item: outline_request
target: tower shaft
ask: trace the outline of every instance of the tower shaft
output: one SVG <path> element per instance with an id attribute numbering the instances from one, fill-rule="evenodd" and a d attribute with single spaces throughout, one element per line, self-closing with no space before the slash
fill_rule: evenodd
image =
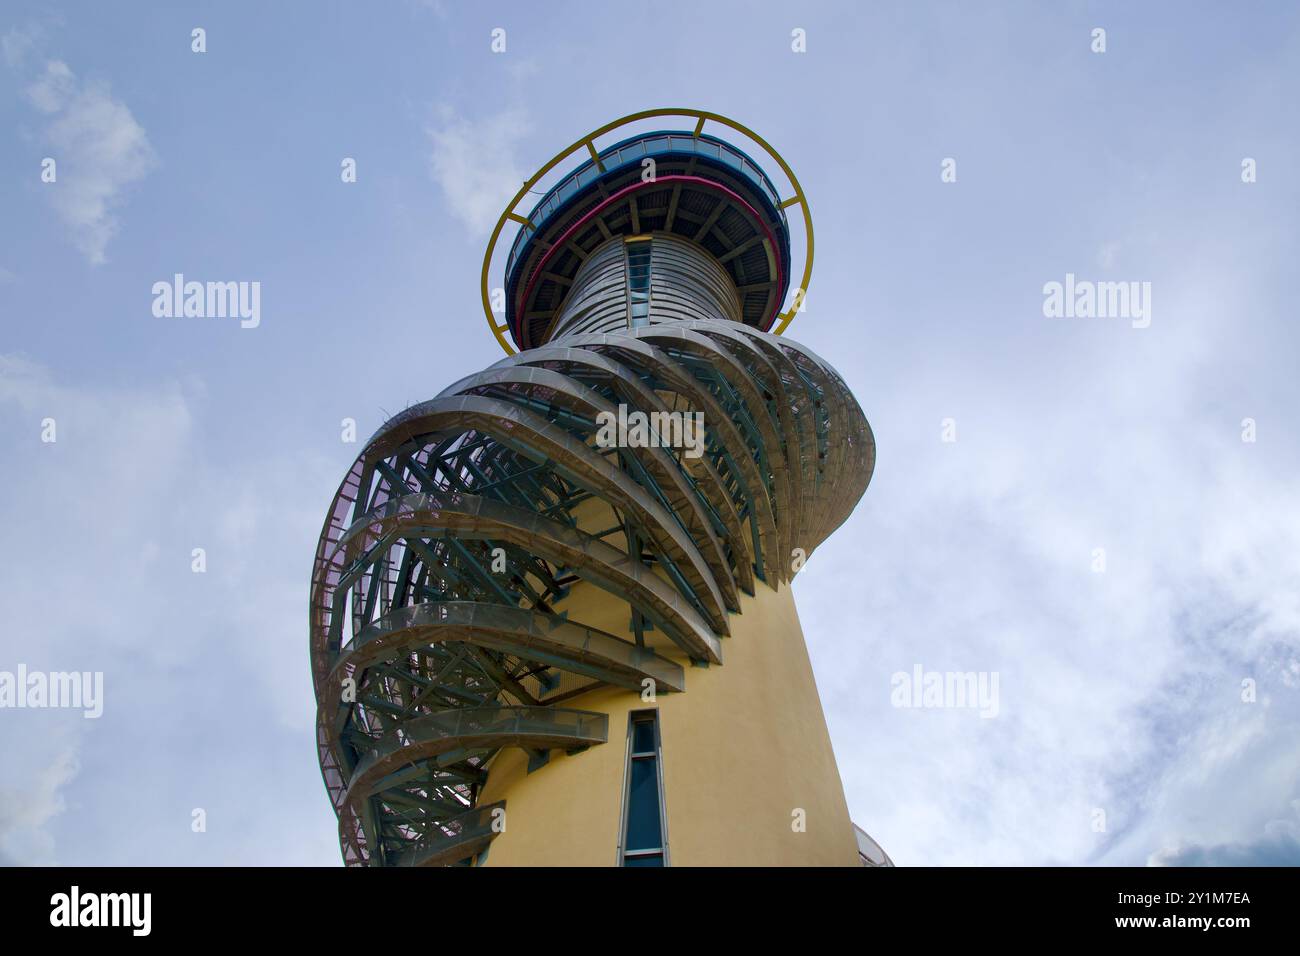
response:
<path id="1" fill-rule="evenodd" d="M 618 144 L 561 182 L 540 202 L 513 247 L 507 278 L 508 324 L 523 350 L 392 418 L 373 436 L 345 479 L 327 519 L 314 567 L 311 609 L 320 755 L 346 862 L 380 864 L 854 864 L 859 856 L 789 584 L 804 560 L 851 513 L 874 468 L 874 441 L 862 411 L 836 372 L 809 350 L 767 331 L 788 288 L 789 242 L 775 189 L 734 147 L 688 134 L 664 133 Z M 658 178 L 638 177 L 637 156 L 658 156 Z"/>

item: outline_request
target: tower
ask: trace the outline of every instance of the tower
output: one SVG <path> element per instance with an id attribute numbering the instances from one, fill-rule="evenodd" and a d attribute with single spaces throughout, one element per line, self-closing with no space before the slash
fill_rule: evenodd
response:
<path id="1" fill-rule="evenodd" d="M 330 506 L 313 565 L 309 614 L 319 756 L 347 864 L 408 865 L 855 865 L 865 858 L 850 820 L 789 584 L 809 554 L 846 519 L 869 483 L 875 455 L 872 433 L 852 394 L 829 364 L 781 334 L 799 310 L 811 271 L 813 239 L 807 201 L 789 166 L 757 135 L 725 117 L 692 109 L 634 113 L 576 141 L 524 184 L 494 229 L 481 275 L 484 315 L 508 357 L 391 418 L 364 446 Z M 518 226 L 498 289 L 491 289 L 496 248 L 508 224 Z M 793 290 L 791 208 L 801 212 L 803 269 Z M 735 139 L 753 142 L 785 176 L 780 189 Z M 524 214 L 530 192 L 548 174 L 556 181 Z"/>

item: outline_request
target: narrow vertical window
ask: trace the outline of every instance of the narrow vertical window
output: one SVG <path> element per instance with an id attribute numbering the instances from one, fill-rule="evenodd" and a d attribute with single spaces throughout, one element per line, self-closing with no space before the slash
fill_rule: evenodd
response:
<path id="1" fill-rule="evenodd" d="M 650 290 L 651 252 L 652 241 L 648 239 L 638 239 L 625 242 L 629 312 L 629 327 L 633 328 L 648 325 Z"/>
<path id="2" fill-rule="evenodd" d="M 661 752 L 657 711 L 633 712 L 630 716 L 628 743 L 628 761 L 625 785 L 623 832 L 620 850 L 620 862 L 622 866 L 662 867 L 667 865 L 667 844 L 663 808 Z"/>

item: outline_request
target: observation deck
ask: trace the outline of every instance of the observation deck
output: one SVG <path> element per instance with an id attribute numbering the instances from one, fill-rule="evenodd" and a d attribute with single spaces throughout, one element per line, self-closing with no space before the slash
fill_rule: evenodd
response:
<path id="1" fill-rule="evenodd" d="M 494 333 L 508 353 L 545 344 L 558 334 L 556 320 L 570 295 L 577 274 L 591 254 L 614 239 L 662 236 L 695 245 L 726 273 L 740 300 L 738 321 L 762 331 L 783 331 L 799 304 L 811 271 L 812 235 L 806 200 L 788 165 L 758 135 L 715 113 L 668 109 L 638 113 L 602 127 L 556 156 L 523 186 L 497 224 L 483 264 L 483 303 Z M 755 142 L 786 175 L 790 185 L 779 187 L 750 154 L 729 140 L 702 131 L 706 121 L 725 126 Z M 657 117 L 684 117 L 697 120 L 693 129 L 658 129 L 627 136 L 600 149 L 595 140 L 623 127 Z M 504 261 L 504 303 L 490 304 L 489 282 L 496 243 L 510 223 L 519 226 Z M 789 207 L 802 206 L 806 264 L 801 277 L 792 265 Z M 532 201 L 541 178 L 585 153 L 584 157 L 538 198 Z M 790 311 L 781 311 L 792 285 L 797 282 L 796 299 Z"/>
<path id="2" fill-rule="evenodd" d="M 556 317 L 577 272 L 590 253 L 610 239 L 665 233 L 699 243 L 726 269 L 741 296 L 742 322 L 768 332 L 789 285 L 790 243 L 787 219 L 775 186 L 753 159 L 735 146 L 711 135 L 686 131 L 657 131 L 622 140 L 586 161 L 545 194 L 528 215 L 511 248 L 506 270 L 507 319 L 514 342 L 522 349 L 542 344 L 550 338 Z"/>

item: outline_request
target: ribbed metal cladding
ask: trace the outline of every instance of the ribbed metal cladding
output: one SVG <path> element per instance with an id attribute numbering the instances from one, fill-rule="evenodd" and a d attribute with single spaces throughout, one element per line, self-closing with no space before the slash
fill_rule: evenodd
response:
<path id="1" fill-rule="evenodd" d="M 616 237 L 593 251 L 579 269 L 549 337 L 550 342 L 564 335 L 626 331 L 630 327 L 628 250 L 648 241 L 650 247 L 650 281 L 649 324 L 687 320 L 707 319 L 742 322 L 741 302 L 735 284 L 713 255 L 695 243 L 664 233 L 654 233 L 647 239 L 628 242 Z"/>

